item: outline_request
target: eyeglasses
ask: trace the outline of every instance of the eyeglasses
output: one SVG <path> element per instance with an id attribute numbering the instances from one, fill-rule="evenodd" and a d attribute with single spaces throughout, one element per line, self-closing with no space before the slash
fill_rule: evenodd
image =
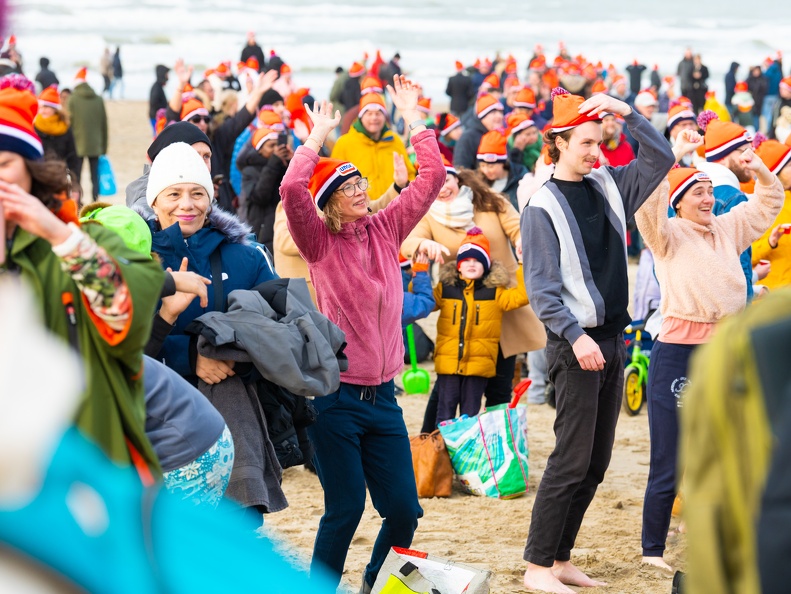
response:
<path id="1" fill-rule="evenodd" d="M 211 121 L 211 117 L 209 116 L 205 116 L 197 115 L 190 118 L 189 121 L 190 122 L 194 124 L 198 124 L 202 121 L 208 125 Z"/>
<path id="2" fill-rule="evenodd" d="M 357 183 L 347 184 L 337 189 L 343 192 L 346 197 L 353 197 L 356 193 L 358 188 L 361 192 L 365 192 L 368 188 L 369 184 L 367 177 L 363 177 Z"/>

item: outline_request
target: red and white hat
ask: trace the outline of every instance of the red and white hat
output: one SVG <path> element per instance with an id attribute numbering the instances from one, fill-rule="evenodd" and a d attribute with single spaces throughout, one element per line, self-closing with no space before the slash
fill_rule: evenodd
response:
<path id="1" fill-rule="evenodd" d="M 480 141 L 476 158 L 479 161 L 487 163 L 494 163 L 507 161 L 508 157 L 507 150 L 507 139 L 500 131 L 490 131 L 483 135 Z"/>
<path id="2" fill-rule="evenodd" d="M 460 72 L 464 70 L 464 66 L 463 63 L 457 60 L 455 62 L 455 67 L 457 72 Z"/>
<path id="3" fill-rule="evenodd" d="M 552 90 L 551 95 L 553 103 L 553 111 L 554 117 L 551 130 L 555 133 L 559 133 L 576 127 L 587 122 L 600 122 L 602 117 L 598 114 L 590 115 L 579 112 L 579 108 L 585 100 L 581 96 L 571 94 L 561 87 L 557 87 Z"/>
<path id="4" fill-rule="evenodd" d="M 499 101 L 493 96 L 489 94 L 483 94 L 477 99 L 475 108 L 478 119 L 482 119 L 493 110 L 498 110 L 502 111 L 504 108 L 501 102 Z"/>
<path id="5" fill-rule="evenodd" d="M 450 113 L 446 113 L 444 119 L 444 126 L 441 125 L 442 118 L 443 114 L 437 114 L 435 121 L 437 127 L 440 128 L 440 137 L 445 136 L 453 130 L 461 126 L 461 121 L 456 117 Z"/>
<path id="6" fill-rule="evenodd" d="M 421 112 L 427 115 L 431 113 L 431 99 L 424 97 L 419 99 L 416 109 Z"/>
<path id="7" fill-rule="evenodd" d="M 447 159 L 445 156 L 442 156 L 443 165 L 444 165 L 446 172 L 446 174 L 451 174 L 457 176 L 458 176 L 458 172 L 457 171 L 453 166 Z"/>
<path id="8" fill-rule="evenodd" d="M 87 69 L 88 68 L 84 67 L 79 70 L 78 71 L 75 76 L 75 83 L 78 84 L 86 82 L 87 78 Z"/>
<path id="9" fill-rule="evenodd" d="M 508 135 L 510 136 L 515 135 L 524 130 L 536 126 L 535 122 L 527 116 L 523 114 L 509 114 L 507 119 Z"/>
<path id="10" fill-rule="evenodd" d="M 686 191 L 690 189 L 695 184 L 699 182 L 711 182 L 709 176 L 705 173 L 695 168 L 675 167 L 669 172 L 667 177 L 670 184 L 669 204 L 674 210 Z"/>
<path id="11" fill-rule="evenodd" d="M 358 62 L 354 62 L 350 68 L 348 73 L 351 78 L 356 78 L 362 76 L 366 70 L 364 65 Z"/>
<path id="12" fill-rule="evenodd" d="M 719 161 L 738 148 L 752 142 L 752 138 L 745 128 L 735 123 L 721 121 L 714 112 L 707 110 L 698 115 L 698 126 L 704 132 L 705 152 L 706 160 L 710 162 Z"/>
<path id="13" fill-rule="evenodd" d="M 278 132 L 283 132 L 286 128 L 280 116 L 272 110 L 263 109 L 259 112 L 258 119 L 258 124 L 262 127 L 269 128 Z"/>
<path id="14" fill-rule="evenodd" d="M 638 93 L 635 99 L 634 104 L 639 107 L 654 106 L 659 105 L 656 97 L 651 91 L 647 90 L 643 90 Z"/>
<path id="15" fill-rule="evenodd" d="M 485 236 L 479 227 L 473 227 L 468 231 L 464 240 L 457 251 L 457 269 L 464 260 L 471 259 L 475 259 L 483 265 L 485 274 L 491 268 L 490 246 L 489 241 Z"/>
<path id="16" fill-rule="evenodd" d="M 57 85 L 51 85 L 43 90 L 38 97 L 38 102 L 39 106 L 48 106 L 60 110 L 62 107 Z"/>
<path id="17" fill-rule="evenodd" d="M 779 87 L 789 93 L 791 93 L 791 76 L 789 76 L 782 79 L 779 84 Z"/>
<path id="18" fill-rule="evenodd" d="M 694 112 L 690 109 L 683 105 L 676 105 L 668 110 L 667 129 L 668 133 L 678 124 L 683 121 L 691 121 L 697 123 L 697 119 Z"/>
<path id="19" fill-rule="evenodd" d="M 383 95 L 376 93 L 370 93 L 362 96 L 359 105 L 358 117 L 362 117 L 367 111 L 376 110 L 380 110 L 383 114 L 387 115 L 387 110 Z"/>
<path id="20" fill-rule="evenodd" d="M 359 171 L 352 163 L 337 159 L 325 158 L 320 158 L 309 181 L 308 188 L 318 208 L 322 210 L 327 203 L 333 192 L 341 186 L 344 182 L 352 177 L 361 175 Z"/>
<path id="21" fill-rule="evenodd" d="M 203 116 L 210 117 L 210 113 L 201 101 L 195 98 L 191 98 L 183 103 L 180 118 L 181 121 L 186 121 L 195 116 Z"/>
<path id="22" fill-rule="evenodd" d="M 0 151 L 7 151 L 16 153 L 27 159 L 34 160 L 43 158 L 43 147 L 40 139 L 36 133 L 33 125 L 33 121 L 38 110 L 37 97 L 29 90 L 29 81 L 21 77 L 28 85 L 23 88 L 12 81 L 0 81 Z M 15 85 L 17 86 L 2 86 L 7 84 Z"/>

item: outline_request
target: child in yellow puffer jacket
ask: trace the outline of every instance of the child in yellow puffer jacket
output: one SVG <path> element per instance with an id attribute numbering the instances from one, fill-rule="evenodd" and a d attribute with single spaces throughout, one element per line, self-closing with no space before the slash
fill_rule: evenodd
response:
<path id="1" fill-rule="evenodd" d="M 521 265 L 516 274 L 518 285 L 509 289 L 509 274 L 503 265 L 490 259 L 489 242 L 480 229 L 474 226 L 467 234 L 457 253 L 456 264 L 443 267 L 440 277 L 440 282 L 434 290 L 436 309 L 440 310 L 434 359 L 439 395 L 437 423 L 454 418 L 460 405 L 460 413 L 472 416 L 478 414 L 487 380 L 495 375 L 503 312 L 513 310 L 528 304 Z"/>

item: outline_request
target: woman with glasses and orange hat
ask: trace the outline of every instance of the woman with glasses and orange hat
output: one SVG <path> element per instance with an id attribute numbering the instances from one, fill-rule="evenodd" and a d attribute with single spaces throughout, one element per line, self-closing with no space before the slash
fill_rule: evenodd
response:
<path id="1" fill-rule="evenodd" d="M 422 512 L 418 502 L 408 436 L 401 409 L 395 399 L 393 378 L 402 370 L 404 350 L 400 323 L 403 300 L 402 280 L 397 258 L 400 244 L 428 210 L 444 182 L 445 174 L 434 133 L 425 127 L 423 114 L 417 109 L 419 89 L 404 77 L 394 77 L 394 85 L 387 88 L 413 136 L 411 141 L 421 166 L 417 179 L 383 210 L 369 215 L 368 181 L 353 162 L 319 158 L 318 152 L 331 131 L 340 123 L 340 115 L 326 101 L 306 111 L 315 125 L 305 144 L 297 149 L 281 185 L 282 202 L 293 239 L 308 264 L 321 312 L 341 327 L 346 334 L 348 369 L 341 373 L 341 387 L 337 392 L 314 399 L 319 418 L 308 430 L 316 451 L 314 461 L 324 492 L 325 512 L 320 522 L 311 566 L 324 566 L 340 582 L 348 549 L 365 508 L 366 484 L 374 506 L 384 519 L 364 576 L 361 592 L 370 592 L 391 546 L 409 547 Z"/>

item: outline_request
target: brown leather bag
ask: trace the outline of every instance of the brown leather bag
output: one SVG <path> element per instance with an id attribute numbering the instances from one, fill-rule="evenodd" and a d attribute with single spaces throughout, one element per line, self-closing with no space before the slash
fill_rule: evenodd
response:
<path id="1" fill-rule="evenodd" d="M 413 467 L 419 497 L 450 497 L 452 490 L 453 471 L 449 455 L 446 448 L 444 440 L 436 429 L 433 433 L 424 433 L 410 438 Z"/>

